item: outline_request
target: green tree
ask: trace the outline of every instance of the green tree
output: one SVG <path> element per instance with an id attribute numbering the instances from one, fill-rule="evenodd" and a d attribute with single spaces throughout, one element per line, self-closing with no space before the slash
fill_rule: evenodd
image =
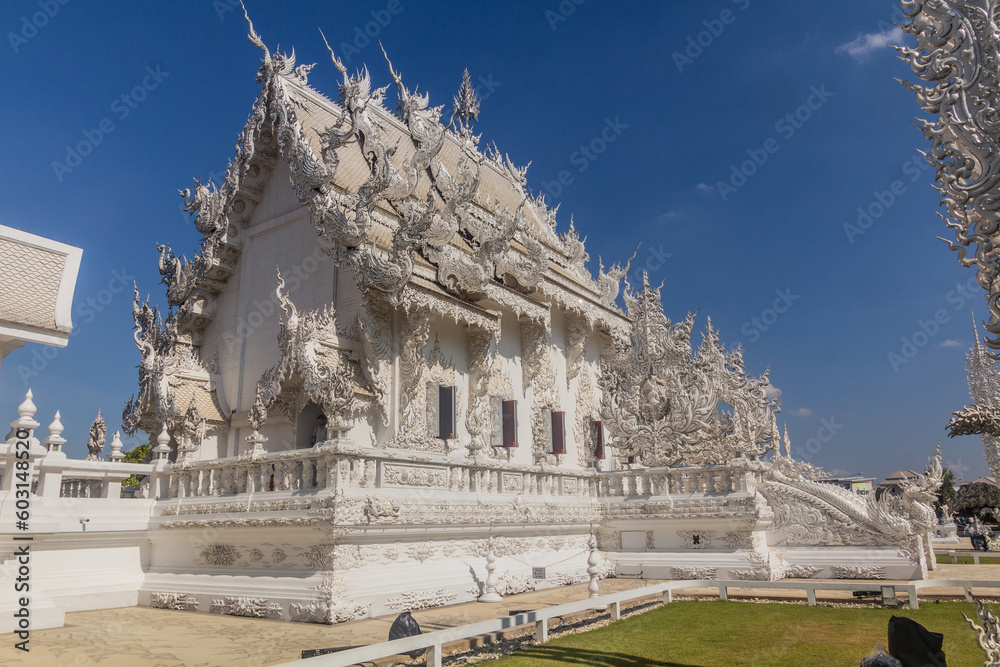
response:
<path id="1" fill-rule="evenodd" d="M 942 482 L 938 492 L 938 497 L 935 503 L 936 510 L 940 513 L 944 505 L 951 506 L 954 500 L 956 494 L 954 473 L 949 468 L 943 468 Z M 943 517 L 946 519 L 949 517 Z"/>
<path id="2" fill-rule="evenodd" d="M 124 453 L 124 458 L 121 460 L 125 463 L 148 463 L 151 456 L 151 447 L 149 443 L 146 443 Z M 122 486 L 139 486 L 141 482 L 141 476 L 133 475 L 122 482 Z"/>

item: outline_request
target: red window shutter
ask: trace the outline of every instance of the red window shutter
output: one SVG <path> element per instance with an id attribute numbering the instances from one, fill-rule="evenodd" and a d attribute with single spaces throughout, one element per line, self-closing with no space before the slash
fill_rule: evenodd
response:
<path id="1" fill-rule="evenodd" d="M 604 434 L 602 421 L 598 420 L 593 421 L 595 447 L 594 452 L 595 459 L 602 460 L 605 458 L 604 445 Z"/>
<path id="2" fill-rule="evenodd" d="M 507 400 L 502 402 L 503 447 L 517 447 L 517 427 L 516 400 Z"/>
<path id="3" fill-rule="evenodd" d="M 551 415 L 552 429 L 552 454 L 565 454 L 565 432 L 564 417 L 565 413 L 561 411 L 552 411 Z"/>

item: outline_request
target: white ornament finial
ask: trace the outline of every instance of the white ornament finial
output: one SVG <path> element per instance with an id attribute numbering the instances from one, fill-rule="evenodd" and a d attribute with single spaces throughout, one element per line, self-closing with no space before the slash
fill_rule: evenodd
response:
<path id="1" fill-rule="evenodd" d="M 115 462 L 119 462 L 124 458 L 124 454 L 121 451 L 123 447 L 123 444 L 120 438 L 120 432 L 116 431 L 110 446 L 111 450 L 108 456 L 108 460 Z"/>
<path id="2" fill-rule="evenodd" d="M 26 394 L 24 402 L 18 407 L 18 413 L 20 417 L 32 417 L 37 412 L 37 408 L 32 400 L 33 396 L 30 387 Z"/>
<path id="3" fill-rule="evenodd" d="M 164 422 L 160 433 L 157 437 L 157 445 L 153 450 L 153 460 L 166 460 L 169 458 L 170 450 L 170 436 L 168 432 L 166 422 Z"/>
<path id="4" fill-rule="evenodd" d="M 56 411 L 53 422 L 48 426 L 48 431 L 51 436 L 60 436 L 64 430 L 64 426 L 60 420 L 61 418 L 60 411 Z"/>
<path id="5" fill-rule="evenodd" d="M 64 431 L 64 427 L 60 420 L 61 416 L 59 411 L 57 411 L 52 422 L 48 427 L 49 436 L 44 441 L 46 448 L 49 453 L 57 453 L 61 452 L 61 446 L 67 442 L 65 438 L 61 437 L 61 433 Z"/>

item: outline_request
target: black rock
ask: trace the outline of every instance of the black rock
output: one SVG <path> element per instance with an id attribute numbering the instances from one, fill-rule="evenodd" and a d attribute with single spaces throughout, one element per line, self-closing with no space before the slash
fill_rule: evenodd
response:
<path id="1" fill-rule="evenodd" d="M 389 641 L 397 639 L 419 635 L 421 632 L 419 625 L 415 619 L 414 620 L 408 610 L 399 615 L 394 621 L 389 631 Z M 422 649 L 417 651 L 406 653 L 411 659 L 418 657 L 426 651 Z"/>
<path id="2" fill-rule="evenodd" d="M 899 660 L 903 667 L 946 667 L 946 657 L 942 649 L 943 643 L 943 634 L 932 632 L 909 618 L 892 616 L 888 624 L 888 648 L 891 655 Z"/>

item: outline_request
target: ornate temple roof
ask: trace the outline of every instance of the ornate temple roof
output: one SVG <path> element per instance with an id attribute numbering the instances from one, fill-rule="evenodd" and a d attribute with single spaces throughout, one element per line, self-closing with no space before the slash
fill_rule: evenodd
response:
<path id="1" fill-rule="evenodd" d="M 8 227 L 0 226 L 0 344 L 6 338 L 64 346 L 72 329 L 71 312 L 72 300 L 82 254 L 81 249 Z"/>

